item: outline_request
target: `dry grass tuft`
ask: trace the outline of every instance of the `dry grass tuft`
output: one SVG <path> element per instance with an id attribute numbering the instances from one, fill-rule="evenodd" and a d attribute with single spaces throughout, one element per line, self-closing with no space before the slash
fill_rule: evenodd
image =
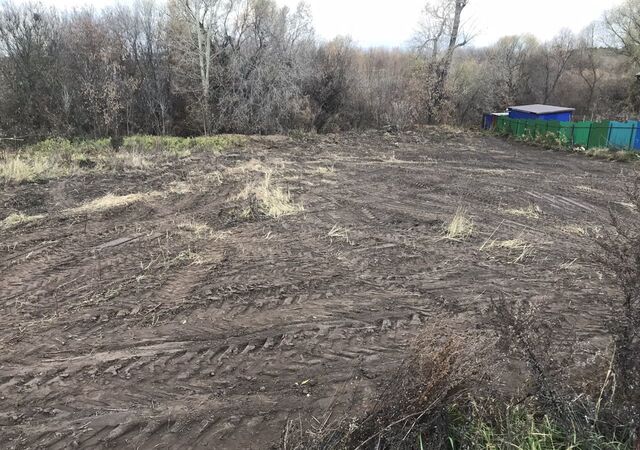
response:
<path id="1" fill-rule="evenodd" d="M 259 161 L 255 159 L 251 159 L 251 160 L 241 163 L 233 167 L 225 169 L 225 172 L 234 175 L 240 174 L 244 174 L 248 172 L 268 172 L 269 170 Z"/>
<path id="2" fill-rule="evenodd" d="M 193 221 L 183 222 L 178 224 L 177 227 L 180 230 L 186 232 L 191 233 L 197 236 L 205 236 L 209 235 L 209 236 L 213 234 L 213 230 L 206 224 Z"/>
<path id="3" fill-rule="evenodd" d="M 47 216 L 43 215 L 33 215 L 31 216 L 20 213 L 13 213 L 6 217 L 4 220 L 0 221 L 0 228 L 7 229 L 15 227 L 19 225 L 33 222 L 42 219 Z"/>
<path id="4" fill-rule="evenodd" d="M 515 264 L 523 261 L 527 257 L 532 255 L 534 246 L 520 238 L 515 239 L 505 240 L 498 240 L 486 241 L 480 248 L 481 251 L 487 251 L 493 249 L 501 249 L 509 251 L 509 253 L 517 252 L 517 257 L 512 262 Z"/>
<path id="5" fill-rule="evenodd" d="M 169 184 L 169 188 L 166 192 L 173 194 L 187 194 L 192 192 L 192 187 L 189 183 L 180 181 L 176 181 Z"/>
<path id="6" fill-rule="evenodd" d="M 349 237 L 349 231 L 347 228 L 340 226 L 336 224 L 332 228 L 327 235 L 331 240 L 338 239 L 343 240 L 351 245 L 352 243 Z"/>
<path id="7" fill-rule="evenodd" d="M 515 216 L 524 217 L 532 219 L 539 219 L 541 215 L 542 211 L 537 205 L 530 204 L 527 208 L 523 208 L 507 209 L 504 211 L 507 213 Z"/>
<path id="8" fill-rule="evenodd" d="M 628 209 L 632 211 L 636 211 L 637 209 L 636 205 L 633 203 L 629 202 L 625 202 L 621 201 L 622 202 L 615 202 L 615 203 Z"/>
<path id="9" fill-rule="evenodd" d="M 333 166 L 329 167 L 326 167 L 322 166 L 310 171 L 311 174 L 324 175 L 330 175 L 335 173 L 335 169 Z"/>
<path id="10" fill-rule="evenodd" d="M 148 193 L 137 193 L 120 196 L 109 194 L 106 195 L 74 208 L 66 209 L 67 214 L 87 214 L 104 211 L 114 208 L 126 206 L 130 205 L 134 203 L 151 199 L 160 195 L 158 192 L 152 192 Z"/>
<path id="11" fill-rule="evenodd" d="M 112 153 L 105 157 L 104 164 L 112 168 L 121 170 L 124 169 L 135 169 L 139 170 L 148 168 L 152 166 L 152 164 L 147 158 L 137 151 L 126 151 L 124 152 Z"/>
<path id="12" fill-rule="evenodd" d="M 589 228 L 585 226 L 574 224 L 569 224 L 571 225 L 566 225 L 561 227 L 561 230 L 566 233 L 581 236 L 587 236 L 589 232 Z"/>
<path id="13" fill-rule="evenodd" d="M 272 182 L 272 172 L 268 170 L 264 174 L 263 181 L 247 185 L 237 198 L 247 201 L 253 197 L 259 202 L 260 210 L 269 217 L 277 218 L 298 213 L 304 211 L 303 205 L 292 201 L 290 193 Z"/>
<path id="14" fill-rule="evenodd" d="M 190 248 L 184 251 L 183 251 L 176 256 L 171 262 L 170 266 L 176 265 L 180 263 L 188 263 L 188 265 L 203 265 L 212 261 L 208 259 L 196 252 L 190 249 Z"/>
<path id="15" fill-rule="evenodd" d="M 575 189 L 579 191 L 591 193 L 597 193 L 601 194 L 603 192 L 599 190 L 586 185 L 577 185 L 579 186 L 575 186 Z"/>
<path id="16" fill-rule="evenodd" d="M 445 238 L 451 240 L 463 240 L 469 237 L 473 234 L 474 226 L 472 219 L 468 218 L 466 210 L 463 208 L 458 208 L 454 217 L 445 230 Z"/>

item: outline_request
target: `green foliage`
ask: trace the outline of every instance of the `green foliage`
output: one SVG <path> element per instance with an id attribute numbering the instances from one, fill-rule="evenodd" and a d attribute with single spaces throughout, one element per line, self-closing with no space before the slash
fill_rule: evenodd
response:
<path id="1" fill-rule="evenodd" d="M 530 405 L 502 406 L 480 406 L 473 402 L 470 411 L 455 409 L 450 410 L 449 446 L 451 450 L 463 449 L 478 450 L 482 449 L 505 450 L 509 449 L 536 450 L 595 449 L 619 450 L 632 448 L 629 430 L 618 431 L 618 436 L 615 428 L 599 431 L 597 427 L 579 423 L 569 417 L 579 417 L 581 414 L 570 414 L 562 422 Z"/>

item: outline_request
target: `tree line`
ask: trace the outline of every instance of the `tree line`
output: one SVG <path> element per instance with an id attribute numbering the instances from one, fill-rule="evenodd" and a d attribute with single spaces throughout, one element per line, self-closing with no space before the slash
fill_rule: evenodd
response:
<path id="1" fill-rule="evenodd" d="M 547 43 L 527 35 L 509 36 L 486 48 L 472 48 L 473 36 L 465 26 L 465 10 L 469 0 L 440 0 L 428 3 L 418 25 L 412 42 L 403 49 L 360 48 L 345 36 L 324 43 L 313 31 L 311 11 L 303 2 L 295 10 L 280 6 L 273 0 L 170 0 L 166 3 L 142 0 L 130 5 L 119 4 L 99 11 L 89 8 L 59 10 L 34 3 L 0 2 L 0 135 L 36 139 L 48 136 L 95 137 L 147 134 L 195 135 L 226 132 L 245 133 L 273 133 L 300 130 L 324 132 L 388 126 L 404 128 L 423 123 L 476 124 L 482 112 L 502 110 L 512 104 L 549 103 L 576 107 L 579 115 L 594 119 L 635 117 L 640 108 L 640 90 L 635 76 L 640 60 L 640 0 L 628 0 L 577 35 L 564 31 Z"/>

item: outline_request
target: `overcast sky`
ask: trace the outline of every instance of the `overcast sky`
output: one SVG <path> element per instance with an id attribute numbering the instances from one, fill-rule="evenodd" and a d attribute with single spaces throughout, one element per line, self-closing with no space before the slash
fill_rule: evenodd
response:
<path id="1" fill-rule="evenodd" d="M 474 45 L 481 46 L 493 43 L 502 36 L 513 34 L 532 33 L 541 40 L 548 40 L 564 27 L 577 32 L 601 16 L 604 11 L 621 3 L 624 0 L 471 0 L 465 13 L 466 19 L 477 32 L 477 37 L 474 41 Z M 351 35 L 361 46 L 403 46 L 410 39 L 425 4 L 425 0 L 306 0 L 312 8 L 316 30 L 322 38 L 329 39 L 337 35 Z M 116 0 L 42 0 L 46 3 L 62 7 L 80 6 L 88 3 L 100 7 L 116 2 Z M 295 7 L 299 0 L 275 0 L 279 3 Z"/>

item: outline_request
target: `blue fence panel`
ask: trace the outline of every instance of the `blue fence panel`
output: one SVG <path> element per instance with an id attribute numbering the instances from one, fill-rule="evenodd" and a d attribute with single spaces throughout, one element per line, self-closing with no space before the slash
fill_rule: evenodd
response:
<path id="1" fill-rule="evenodd" d="M 636 122 L 623 122 L 611 121 L 610 124 L 607 145 L 609 148 L 620 149 L 630 149 L 634 147 L 634 143 L 636 139 L 638 123 Z"/>

